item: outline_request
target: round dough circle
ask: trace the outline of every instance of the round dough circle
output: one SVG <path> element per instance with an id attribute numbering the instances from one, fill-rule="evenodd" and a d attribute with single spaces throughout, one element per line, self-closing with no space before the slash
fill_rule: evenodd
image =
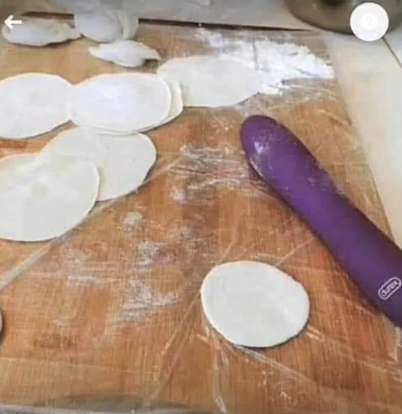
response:
<path id="1" fill-rule="evenodd" d="M 8 42 L 17 44 L 40 47 L 56 43 L 62 43 L 66 41 L 80 38 L 80 34 L 76 29 L 72 28 L 66 23 L 62 23 L 54 19 L 24 18 L 22 24 L 14 26 L 10 29 L 5 25 L 2 30 L 2 35 Z"/>
<path id="2" fill-rule="evenodd" d="M 168 116 L 171 103 L 171 94 L 170 89 L 166 81 L 160 77 L 152 74 L 128 73 L 100 75 L 80 83 L 72 88 L 69 100 L 69 110 L 72 121 L 78 126 L 99 129 L 121 133 L 130 133 L 142 130 L 150 126 L 158 124 Z"/>
<path id="3" fill-rule="evenodd" d="M 1 309 L 0 312 L 0 338 L 1 336 L 3 325 L 3 319 Z"/>
<path id="4" fill-rule="evenodd" d="M 286 274 L 276 268 L 263 263 L 248 261 L 240 261 L 225 264 L 215 267 L 207 276 L 202 284 L 201 293 L 202 306 L 205 314 L 211 324 L 221 335 L 233 344 L 250 347 L 272 347 L 285 342 L 299 334 L 303 329 L 308 321 L 310 305 L 308 296 L 302 285 Z"/>
<path id="5" fill-rule="evenodd" d="M 62 133 L 48 143 L 42 151 L 48 155 L 63 155 L 80 158 L 92 162 L 97 166 L 101 180 L 98 201 L 102 201 L 127 195 L 140 187 L 146 178 L 148 173 L 156 161 L 157 153 L 152 141 L 146 135 L 140 134 L 123 136 L 103 135 L 90 130 L 75 128 Z"/>
<path id="6" fill-rule="evenodd" d="M 0 238 L 19 241 L 39 241 L 48 240 L 66 233 L 77 225 L 85 218 L 92 208 L 97 198 L 99 187 L 99 175 L 95 165 L 89 162 L 75 159 L 70 157 L 52 156 L 38 153 L 8 156 L 0 160 Z"/>
<path id="7" fill-rule="evenodd" d="M 155 129 L 171 122 L 182 114 L 183 110 L 183 103 L 182 92 L 179 83 L 171 80 L 166 80 L 171 92 L 171 102 L 169 111 L 167 117 L 155 125 L 151 125 L 145 128 L 138 131 L 128 132 L 121 133 L 114 131 L 109 131 L 105 129 L 95 128 L 91 128 L 91 130 L 99 134 L 103 134 L 119 136 L 123 136 L 132 134 L 135 132 L 145 132 L 150 130 Z"/>
<path id="8" fill-rule="evenodd" d="M 66 107 L 67 98 L 72 86 L 69 82 L 59 76 L 39 73 L 29 73 L 12 77 L 0 81 L 0 137 L 11 139 L 22 139 L 39 135 L 46 133 L 59 126 L 69 121 L 69 117 Z"/>
<path id="9" fill-rule="evenodd" d="M 172 59 L 159 67 L 158 74 L 168 79 L 177 81 L 183 89 L 184 103 L 185 106 L 205 107 L 220 107 L 234 105 L 243 101 L 258 93 L 261 87 L 262 80 L 260 74 L 252 69 L 238 62 L 230 60 L 206 56 L 194 56 L 192 57 Z"/>
<path id="10" fill-rule="evenodd" d="M 131 13 L 127 10 L 118 10 L 117 13 L 119 19 L 122 25 L 123 30 L 122 35 L 122 39 L 129 40 L 134 38 L 138 30 L 139 26 L 139 19 L 132 13 Z"/>
<path id="11" fill-rule="evenodd" d="M 106 44 L 102 44 L 95 47 L 90 47 L 89 51 L 91 55 L 99 59 L 114 63 L 123 67 L 134 68 L 142 66 L 148 60 L 161 60 L 159 53 L 155 50 L 141 43 L 130 40 L 118 40 L 114 42 Z"/>
<path id="12" fill-rule="evenodd" d="M 97 13 L 92 12 L 77 14 L 74 15 L 74 23 L 76 28 L 81 34 L 90 39 L 97 42 L 112 42 L 122 37 L 123 29 L 122 25 L 118 17 L 116 12 L 108 11 Z"/>

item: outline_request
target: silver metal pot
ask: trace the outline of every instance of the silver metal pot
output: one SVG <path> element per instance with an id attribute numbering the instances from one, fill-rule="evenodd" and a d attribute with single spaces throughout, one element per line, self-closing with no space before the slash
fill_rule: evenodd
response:
<path id="1" fill-rule="evenodd" d="M 326 29 L 346 33 L 351 33 L 350 22 L 350 18 L 353 11 L 357 6 L 368 1 L 372 1 L 382 6 L 387 12 L 390 19 L 390 29 L 396 27 L 402 20 L 402 0 L 286 0 L 287 5 L 293 14 L 302 20 L 313 25 Z"/>

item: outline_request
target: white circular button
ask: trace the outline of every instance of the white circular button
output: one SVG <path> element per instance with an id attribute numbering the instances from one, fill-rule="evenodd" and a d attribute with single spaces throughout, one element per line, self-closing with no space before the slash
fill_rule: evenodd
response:
<path id="1" fill-rule="evenodd" d="M 362 4 L 355 8 L 351 16 L 350 22 L 351 28 L 356 37 L 363 41 L 372 42 L 381 39 L 386 34 L 389 27 L 389 17 L 385 9 L 376 3 L 368 2 Z"/>

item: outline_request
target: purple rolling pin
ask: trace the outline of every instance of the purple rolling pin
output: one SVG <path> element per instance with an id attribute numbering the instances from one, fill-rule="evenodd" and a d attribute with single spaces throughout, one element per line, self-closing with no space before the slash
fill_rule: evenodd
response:
<path id="1" fill-rule="evenodd" d="M 320 237 L 352 279 L 358 284 L 369 299 L 373 302 L 395 323 L 402 327 L 402 251 L 339 191 L 329 176 L 319 165 L 315 158 L 293 133 L 274 119 L 264 116 L 253 116 L 245 121 L 241 130 L 241 140 L 247 157 L 250 163 L 259 174 Z"/>

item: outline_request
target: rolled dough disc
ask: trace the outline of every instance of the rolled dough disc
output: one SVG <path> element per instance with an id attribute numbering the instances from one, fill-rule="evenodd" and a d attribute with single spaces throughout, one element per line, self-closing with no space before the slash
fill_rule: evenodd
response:
<path id="1" fill-rule="evenodd" d="M 171 92 L 171 103 L 168 115 L 165 119 L 158 124 L 147 127 L 137 132 L 145 132 L 157 128 L 166 124 L 172 121 L 182 114 L 183 110 L 183 105 L 182 92 L 178 82 L 166 80 Z M 122 133 L 117 133 L 113 131 L 109 131 L 104 129 L 94 128 L 90 128 L 99 134 L 116 135 L 122 136 L 129 135 L 137 131 Z"/>
<path id="2" fill-rule="evenodd" d="M 224 264 L 216 267 L 206 276 L 201 289 L 201 299 L 204 312 L 211 325 L 225 338 L 230 342 L 237 345 L 251 347 L 272 347 L 285 342 L 299 334 L 305 326 L 308 320 L 310 307 L 308 295 L 302 285 L 283 272 L 269 265 L 257 262 L 247 261 L 241 261 Z"/>
<path id="3" fill-rule="evenodd" d="M 123 34 L 123 28 L 117 12 L 111 11 L 106 11 L 97 13 L 91 12 L 74 15 L 74 23 L 77 29 L 81 34 L 90 39 L 97 42 L 112 42 L 118 39 L 121 39 Z"/>
<path id="4" fill-rule="evenodd" d="M 146 178 L 148 173 L 156 161 L 157 152 L 151 140 L 143 134 L 139 134 L 124 136 L 102 135 L 93 131 L 76 128 L 62 133 L 48 143 L 42 151 L 48 155 L 65 155 L 90 161 L 97 166 L 101 179 L 98 200 L 102 201 L 127 195 L 140 187 Z"/>
<path id="5" fill-rule="evenodd" d="M 160 124 L 168 116 L 171 105 L 171 91 L 166 81 L 162 78 L 153 74 L 133 73 L 121 73 L 123 74 L 100 75 L 76 85 L 72 88 L 69 100 L 69 112 L 72 120 L 77 126 L 119 133 L 131 133 L 144 130 L 152 126 Z"/>
<path id="6" fill-rule="evenodd" d="M 194 56 L 183 58 L 173 58 L 158 68 L 158 74 L 166 78 L 179 82 L 183 90 L 184 105 L 198 107 L 221 107 L 234 105 L 243 101 L 258 93 L 261 87 L 261 75 L 257 72 L 241 63 L 231 60 L 205 56 Z"/>
<path id="7" fill-rule="evenodd" d="M 99 176 L 95 164 L 69 157 L 53 156 L 49 157 L 45 155 L 36 153 L 8 156 L 0 160 L 0 238 L 18 241 L 41 241 L 60 236 L 72 229 L 84 219 L 93 207 L 98 195 L 99 185 Z"/>
<path id="8" fill-rule="evenodd" d="M 66 107 L 67 97 L 72 87 L 72 85 L 60 76 L 38 73 L 29 73 L 12 77 L 0 81 L 0 137 L 10 139 L 22 139 L 32 137 L 46 133 L 59 126 L 69 121 L 69 116 Z"/>
<path id="9" fill-rule="evenodd" d="M 118 40 L 112 43 L 98 45 L 97 47 L 90 47 L 89 51 L 91 55 L 97 58 L 117 64 L 124 67 L 131 67 L 133 68 L 142 66 L 147 60 L 160 60 L 161 58 L 157 51 L 139 42 L 128 40 Z"/>
<path id="10" fill-rule="evenodd" d="M 77 30 L 72 28 L 67 24 L 53 19 L 23 18 L 23 23 L 19 25 L 15 25 L 11 30 L 7 26 L 3 26 L 2 33 L 3 37 L 10 43 L 32 46 L 40 47 L 55 43 L 62 43 L 69 40 L 78 39 L 81 35 Z"/>
<path id="11" fill-rule="evenodd" d="M 129 39 L 134 39 L 139 27 L 139 20 L 137 16 L 127 10 L 118 10 L 117 12 L 118 18 L 119 18 L 122 25 L 122 39 L 131 40 Z"/>

